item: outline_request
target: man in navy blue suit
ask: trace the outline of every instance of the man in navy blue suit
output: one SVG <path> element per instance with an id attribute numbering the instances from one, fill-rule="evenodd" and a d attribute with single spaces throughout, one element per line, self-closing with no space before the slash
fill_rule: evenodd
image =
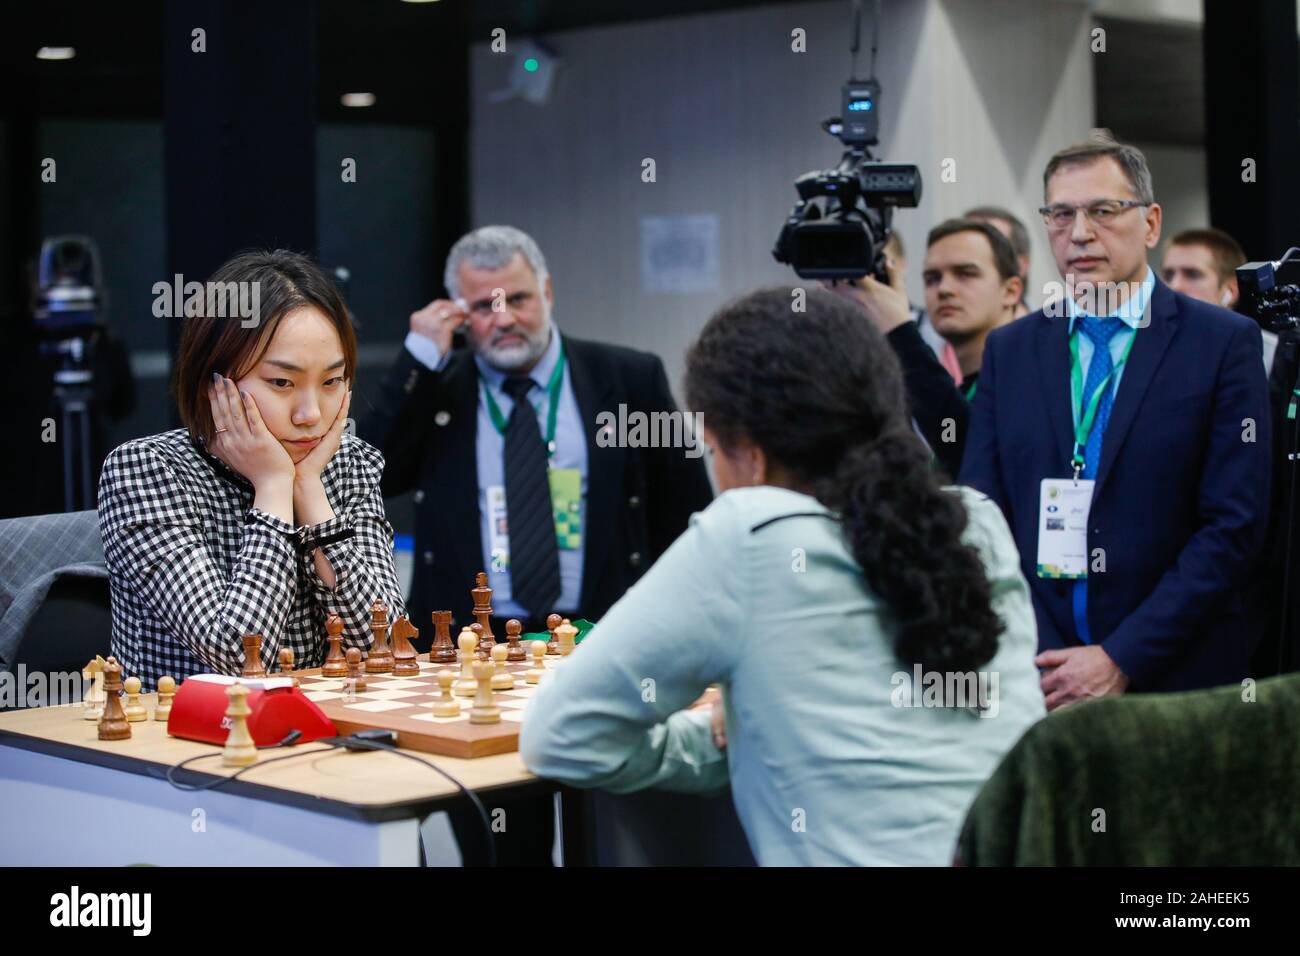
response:
<path id="1" fill-rule="evenodd" d="M 1001 505 L 1017 542 L 1037 613 L 1042 686 L 1049 709 L 1090 697 L 1134 691 L 1177 690 L 1219 685 L 1244 679 L 1258 634 L 1251 633 L 1242 597 L 1264 538 L 1269 508 L 1269 417 L 1259 328 L 1242 316 L 1174 292 L 1155 278 L 1146 258 L 1160 238 L 1161 208 L 1154 200 L 1149 169 L 1141 152 L 1097 130 L 1089 142 L 1057 152 L 1045 168 L 1043 217 L 1063 283 L 1063 298 L 992 333 L 988 338 L 961 471 L 961 481 L 986 493 Z"/>

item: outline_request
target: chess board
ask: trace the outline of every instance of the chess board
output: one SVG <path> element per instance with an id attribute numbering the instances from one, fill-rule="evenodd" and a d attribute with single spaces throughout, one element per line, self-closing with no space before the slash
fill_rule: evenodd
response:
<path id="1" fill-rule="evenodd" d="M 512 691 L 494 691 L 495 702 L 502 710 L 502 720 L 494 724 L 472 724 L 469 719 L 473 697 L 455 697 L 461 705 L 460 716 L 447 718 L 433 717 L 432 706 L 441 694 L 434 675 L 444 669 L 459 674 L 459 664 L 430 664 L 427 653 L 418 657 L 420 674 L 407 677 L 366 674 L 366 689 L 349 702 L 345 697 L 344 678 L 324 678 L 318 669 L 295 671 L 302 692 L 334 722 L 340 736 L 375 728 L 397 731 L 399 747 L 446 756 L 471 758 L 516 751 L 524 710 L 537 685 L 525 684 L 524 674 L 532 666 L 528 662 L 505 665 L 517 684 Z M 563 663 L 563 657 L 544 657 L 544 668 L 549 672 Z"/>

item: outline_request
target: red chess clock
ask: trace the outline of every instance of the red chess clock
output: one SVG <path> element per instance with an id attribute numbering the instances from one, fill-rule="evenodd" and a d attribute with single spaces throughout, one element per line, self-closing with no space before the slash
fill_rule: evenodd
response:
<path id="1" fill-rule="evenodd" d="M 300 743 L 338 735 L 335 725 L 294 683 L 292 677 L 271 677 L 256 679 L 237 678 L 213 674 L 200 674 L 185 678 L 174 699 L 167 727 L 168 735 L 224 746 L 230 727 L 230 720 L 225 716 L 228 705 L 227 687 L 238 682 L 249 688 L 247 702 L 251 710 L 246 726 L 258 747 L 279 743 L 293 730 L 301 732 Z"/>

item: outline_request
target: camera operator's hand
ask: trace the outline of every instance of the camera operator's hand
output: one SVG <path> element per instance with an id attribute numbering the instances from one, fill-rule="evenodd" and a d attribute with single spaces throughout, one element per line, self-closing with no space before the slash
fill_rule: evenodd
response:
<path id="1" fill-rule="evenodd" d="M 891 283 L 886 285 L 869 274 L 857 280 L 839 280 L 833 283 L 822 282 L 827 289 L 859 307 L 882 334 L 887 334 L 905 322 L 912 320 L 911 311 L 904 288 L 901 274 L 892 261 L 887 261 L 886 268 Z"/>
<path id="2" fill-rule="evenodd" d="M 446 299 L 436 299 L 424 308 L 412 313 L 410 317 L 410 329 L 434 342 L 444 356 L 450 351 L 452 337 L 456 329 L 468 322 L 469 314 L 458 301 Z"/>

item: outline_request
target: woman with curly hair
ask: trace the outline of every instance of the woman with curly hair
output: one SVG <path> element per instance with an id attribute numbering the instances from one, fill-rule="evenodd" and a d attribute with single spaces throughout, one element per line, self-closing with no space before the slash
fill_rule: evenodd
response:
<path id="1" fill-rule="evenodd" d="M 792 309 L 797 289 L 777 288 L 755 292 L 719 310 L 687 355 L 687 406 L 701 415 L 720 495 L 540 687 L 521 730 L 523 759 L 540 776 L 621 793 L 653 786 L 700 793 L 729 785 L 751 847 L 760 864 L 949 864 L 963 815 L 984 780 L 1027 727 L 1045 713 L 1034 662 L 1035 617 L 1011 536 L 998 507 L 974 491 L 941 486 L 926 447 L 910 426 L 899 368 L 886 342 L 852 306 L 822 289 L 806 291 L 806 312 Z M 692 705 L 711 684 L 722 689 L 718 713 Z"/>

